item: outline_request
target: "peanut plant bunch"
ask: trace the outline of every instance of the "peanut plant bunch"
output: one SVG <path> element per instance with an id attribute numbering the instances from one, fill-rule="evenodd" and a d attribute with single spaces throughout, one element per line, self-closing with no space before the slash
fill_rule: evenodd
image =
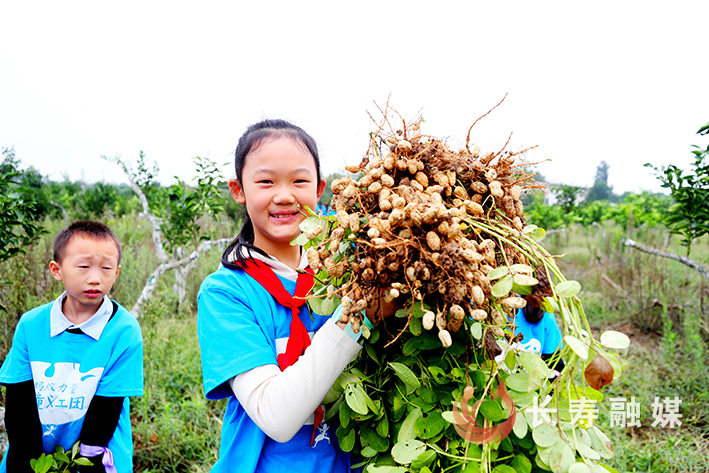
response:
<path id="1" fill-rule="evenodd" d="M 331 182 L 335 215 L 324 217 L 311 212 L 301 226 L 303 233 L 292 243 L 303 245 L 318 282 L 309 303 L 314 312 L 328 314 L 341 304 L 343 320 L 350 320 L 354 332 L 365 331 L 364 352 L 340 378 L 324 402 L 331 404 L 326 416 L 339 415 L 338 438 L 343 449 L 358 453 L 368 472 L 491 471 L 608 471 L 596 461 L 613 455 L 606 437 L 592 422 L 573 422 L 572 400 L 603 398 L 598 390 L 620 374 L 620 363 L 606 348 L 622 348 L 627 338 L 616 332 L 604 334 L 607 344 L 594 340 L 577 296 L 581 285 L 565 279 L 553 258 L 540 243 L 545 231 L 525 224 L 521 198 L 523 187 L 537 186 L 515 161 L 520 152 L 504 151 L 481 153 L 478 148 L 452 151 L 442 140 L 421 134 L 419 121 L 394 132 L 374 132 L 368 152 L 359 165 L 346 167 L 352 175 Z M 516 333 L 515 314 L 528 303 L 523 296 L 562 316 L 565 343 L 554 359 L 564 357 L 568 365 L 554 383 L 548 381 L 552 372 L 538 356 L 517 349 L 522 334 Z M 371 331 L 361 322 L 365 308 L 379 304 L 382 300 L 403 305 L 393 318 L 371 320 L 375 327 Z M 554 407 L 554 426 L 539 424 L 525 411 L 550 396 Z M 586 385 L 578 385 L 579 370 L 585 369 Z"/>

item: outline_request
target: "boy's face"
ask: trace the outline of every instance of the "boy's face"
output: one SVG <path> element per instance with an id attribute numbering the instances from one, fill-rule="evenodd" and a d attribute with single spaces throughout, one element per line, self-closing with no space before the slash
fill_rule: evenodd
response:
<path id="1" fill-rule="evenodd" d="M 85 237 L 81 235 L 75 235 L 70 239 L 65 248 L 63 257 L 61 262 L 51 261 L 50 270 L 55 279 L 64 283 L 67 296 L 64 308 L 65 315 L 93 315 L 101 304 L 104 296 L 109 292 L 121 268 L 118 263 L 119 253 L 116 243 L 110 239 L 104 240 Z"/>

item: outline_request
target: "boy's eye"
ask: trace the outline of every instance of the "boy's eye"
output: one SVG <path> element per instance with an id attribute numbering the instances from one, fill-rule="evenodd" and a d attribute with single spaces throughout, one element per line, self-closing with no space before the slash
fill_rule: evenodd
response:
<path id="1" fill-rule="evenodd" d="M 113 268 L 109 267 L 104 267 L 102 269 L 106 270 L 110 270 Z"/>
<path id="2" fill-rule="evenodd" d="M 83 269 L 87 269 L 89 267 L 86 265 L 80 265 L 79 268 Z"/>

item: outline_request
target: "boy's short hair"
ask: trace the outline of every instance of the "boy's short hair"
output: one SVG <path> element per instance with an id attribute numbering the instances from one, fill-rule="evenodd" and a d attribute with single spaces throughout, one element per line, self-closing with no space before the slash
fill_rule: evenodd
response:
<path id="1" fill-rule="evenodd" d="M 118 249 L 118 263 L 120 263 L 122 252 L 121 244 L 116 236 L 109 227 L 102 223 L 94 221 L 84 220 L 74 222 L 68 227 L 59 232 L 55 238 L 53 248 L 53 258 L 57 263 L 61 263 L 65 249 L 72 237 L 79 235 L 91 238 L 106 240 L 112 239 L 116 244 Z"/>

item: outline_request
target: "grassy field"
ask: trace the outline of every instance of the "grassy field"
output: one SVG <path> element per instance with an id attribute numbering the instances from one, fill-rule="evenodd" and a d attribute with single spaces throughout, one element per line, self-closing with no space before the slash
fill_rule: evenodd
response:
<path id="1" fill-rule="evenodd" d="M 707 352 L 709 337 L 708 285 L 693 270 L 676 262 L 651 256 L 623 246 L 623 239 L 628 236 L 645 245 L 662 247 L 667 236 L 663 229 L 639 229 L 627 235 L 613 225 L 585 228 L 579 227 L 549 236 L 546 243 L 552 254 L 562 255 L 560 266 L 567 278 L 579 280 L 583 287 L 581 298 L 593 330 L 617 329 L 631 336 L 631 346 L 620 353 L 625 365 L 624 375 L 604 388 L 597 424 L 611 436 L 616 453 L 610 464 L 619 471 L 638 472 L 674 472 L 709 471 L 709 414 Z M 187 300 L 180 305 L 171 289 L 175 277 L 170 272 L 161 279 L 155 294 L 145 307 L 141 323 L 145 344 L 145 395 L 132 400 L 136 471 L 163 472 L 206 472 L 216 459 L 224 402 L 206 401 L 203 391 L 196 328 L 196 296 L 200 281 L 217 267 L 221 250 L 215 249 L 201 256 L 190 275 Z M 0 265 L 0 300 L 10 311 L 0 314 L 0 360 L 6 356 L 19 315 L 30 308 L 53 299 L 63 290 L 49 275 L 46 266 L 51 257 L 51 240 L 62 223 L 47 222 L 48 234 L 25 254 Z M 140 292 L 147 277 L 157 265 L 147 224 L 136 216 L 128 216 L 119 220 L 106 222 L 116 231 L 124 246 L 123 268 L 111 296 L 130 308 Z M 634 396 L 640 405 L 640 427 L 610 427 L 610 398 Z M 652 404 L 656 398 L 681 398 L 681 427 L 651 426 L 654 421 Z M 709 266 L 709 240 L 701 240 L 693 246 L 692 258 Z M 669 250 L 683 254 L 675 239 L 670 239 Z M 234 231 L 225 225 L 224 237 Z"/>

